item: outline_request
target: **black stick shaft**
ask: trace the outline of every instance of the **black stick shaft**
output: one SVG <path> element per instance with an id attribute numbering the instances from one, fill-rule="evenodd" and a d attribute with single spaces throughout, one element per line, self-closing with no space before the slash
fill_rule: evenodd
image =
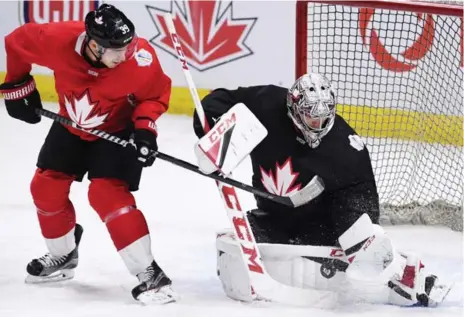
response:
<path id="1" fill-rule="evenodd" d="M 289 206 L 293 206 L 293 204 L 289 198 L 269 193 L 254 187 L 229 178 L 223 177 L 217 172 L 206 174 L 202 173 L 197 166 L 182 160 L 160 152 L 156 152 L 156 157 L 180 167 L 187 169 L 203 176 L 208 177 L 233 186 L 261 197 L 283 204 Z M 53 112 L 45 109 L 37 109 L 36 112 L 40 115 L 66 125 L 71 126 L 84 132 L 92 134 L 125 147 L 129 142 L 127 141 L 103 131 L 95 129 L 86 129 L 81 127 L 71 120 Z"/>

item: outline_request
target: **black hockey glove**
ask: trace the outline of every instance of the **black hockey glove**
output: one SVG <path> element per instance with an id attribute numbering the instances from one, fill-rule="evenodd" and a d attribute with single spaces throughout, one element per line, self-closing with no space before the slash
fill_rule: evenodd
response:
<path id="1" fill-rule="evenodd" d="M 155 155 L 153 155 L 153 151 L 158 151 L 157 141 L 157 137 L 154 133 L 144 129 L 135 129 L 134 137 L 131 141 L 135 156 L 139 164 L 140 164 L 144 167 L 148 167 L 154 164 L 155 159 Z"/>
<path id="2" fill-rule="evenodd" d="M 41 116 L 35 113 L 35 109 L 43 109 L 40 95 L 36 87 L 34 78 L 29 74 L 22 81 L 4 83 L 0 85 L 0 93 L 2 93 L 5 100 L 5 105 L 9 115 L 14 118 L 31 124 L 35 124 L 41 122 Z"/>

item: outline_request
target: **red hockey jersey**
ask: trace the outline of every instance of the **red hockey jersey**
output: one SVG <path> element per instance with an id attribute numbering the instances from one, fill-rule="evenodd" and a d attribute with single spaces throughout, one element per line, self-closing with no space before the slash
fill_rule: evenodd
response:
<path id="1" fill-rule="evenodd" d="M 167 110 L 171 92 L 171 79 L 164 73 L 154 50 L 150 44 L 144 39 L 139 39 L 135 56 L 131 59 L 120 64 L 114 68 L 94 68 L 82 56 L 85 43 L 85 27 L 83 22 L 57 22 L 59 23 L 38 24 L 28 23 L 18 28 L 5 37 L 5 46 L 7 57 L 7 74 L 4 82 L 19 81 L 31 71 L 31 65 L 36 64 L 50 68 L 54 72 L 55 82 L 55 88 L 59 98 L 60 114 L 72 120 L 81 126 L 90 129 L 94 128 L 111 133 L 119 131 L 127 127 L 133 120 L 136 128 L 153 129 L 155 121 Z M 70 127 L 66 127 L 73 133 L 86 140 L 93 140 L 97 137 Z"/>

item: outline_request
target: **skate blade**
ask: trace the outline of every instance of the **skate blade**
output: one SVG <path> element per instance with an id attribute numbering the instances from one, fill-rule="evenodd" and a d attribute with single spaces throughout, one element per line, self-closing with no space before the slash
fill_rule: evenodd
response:
<path id="1" fill-rule="evenodd" d="M 170 285 L 166 285 L 158 289 L 149 290 L 142 293 L 138 296 L 137 301 L 145 305 L 161 305 L 177 301 L 176 300 L 176 294 L 172 290 Z"/>
<path id="2" fill-rule="evenodd" d="M 26 285 L 27 284 L 36 284 L 51 283 L 63 281 L 68 280 L 74 278 L 74 270 L 70 269 L 64 269 L 47 276 L 38 276 L 28 275 L 25 280 Z"/>

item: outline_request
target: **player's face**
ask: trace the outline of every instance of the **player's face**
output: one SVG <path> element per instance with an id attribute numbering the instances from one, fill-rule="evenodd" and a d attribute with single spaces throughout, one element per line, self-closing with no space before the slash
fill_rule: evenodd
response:
<path id="1" fill-rule="evenodd" d="M 125 50 L 119 49 L 106 49 L 101 58 L 101 62 L 104 64 L 109 68 L 113 68 L 117 66 L 126 60 Z"/>
<path id="2" fill-rule="evenodd" d="M 137 47 L 138 39 L 134 38 L 129 45 L 121 48 L 106 48 L 101 58 L 101 62 L 109 68 L 113 68 L 117 66 L 123 62 L 132 58 L 135 52 Z"/>

